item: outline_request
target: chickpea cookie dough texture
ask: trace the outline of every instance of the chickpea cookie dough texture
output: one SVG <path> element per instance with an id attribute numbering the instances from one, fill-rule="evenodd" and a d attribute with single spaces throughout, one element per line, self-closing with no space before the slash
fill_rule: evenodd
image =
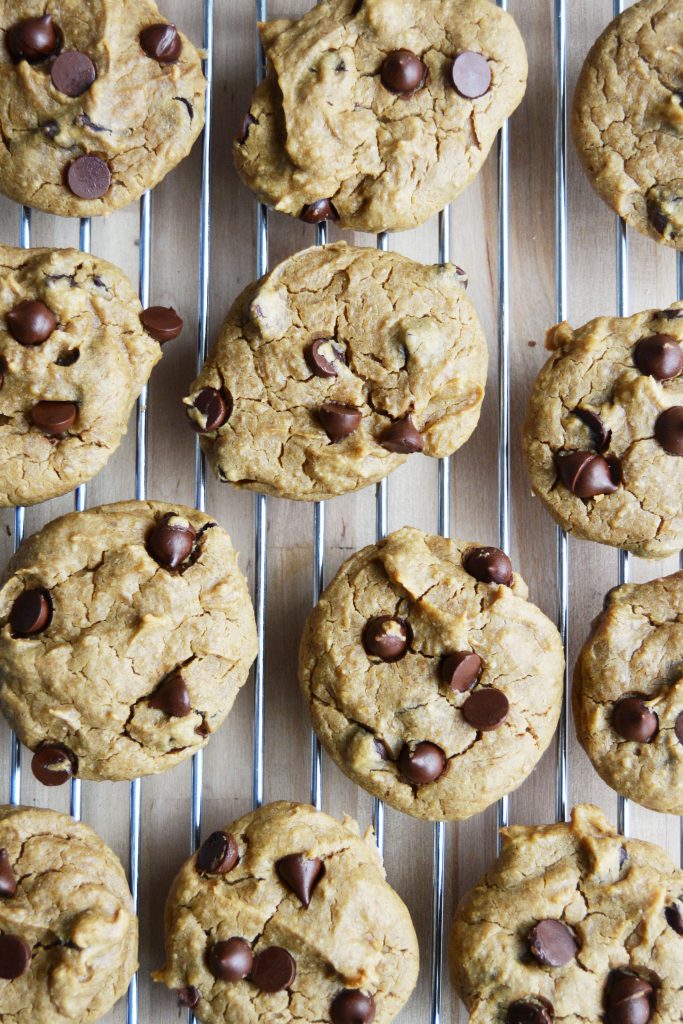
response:
<path id="1" fill-rule="evenodd" d="M 632 6 L 611 23 L 593 47 L 585 63 L 576 90 L 573 114 L 573 131 L 578 151 L 589 177 L 599 194 L 630 226 L 664 244 L 683 250 L 683 0 L 645 0 Z"/>
<path id="2" fill-rule="evenodd" d="M 573 703 L 577 735 L 598 773 L 615 791 L 652 809 L 673 814 L 683 814 L 683 572 L 642 584 L 632 584 L 616 588 L 607 595 L 603 613 L 598 617 L 577 662 L 574 676 Z"/>
<path id="3" fill-rule="evenodd" d="M 0 246 L 0 495 L 0 505 L 33 504 L 65 493 L 94 476 L 105 464 L 126 433 L 130 410 L 162 353 L 158 341 L 146 331 L 141 320 L 142 309 L 132 285 L 121 271 L 107 262 L 73 250 L 34 249 L 30 251 Z"/>
<path id="4" fill-rule="evenodd" d="M 644 558 L 663 558 L 683 548 L 683 305 L 679 303 L 666 310 L 649 310 L 624 319 L 601 317 L 576 330 L 564 322 L 548 332 L 547 347 L 554 353 L 533 384 L 524 434 L 524 447 L 532 488 L 560 525 L 578 537 L 624 548 Z"/>
<path id="5" fill-rule="evenodd" d="M 256 631 L 248 590 L 228 535 L 207 515 L 192 509 L 153 502 L 124 502 L 63 516 L 25 542 L 9 565 L 6 581 L 0 592 L 0 707 L 24 743 L 34 751 L 33 773 L 48 786 L 63 783 L 74 773 L 83 778 L 120 780 L 163 771 L 194 754 L 225 719 L 256 655 Z"/>
<path id="6" fill-rule="evenodd" d="M 214 351 L 185 401 L 192 425 L 202 432 L 202 446 L 220 480 L 291 499 L 320 500 L 364 487 L 388 475 L 416 451 L 437 458 L 453 453 L 469 438 L 478 421 L 485 387 L 488 352 L 479 320 L 465 293 L 463 272 L 451 265 L 426 267 L 397 254 L 339 244 L 309 249 L 286 260 L 269 275 L 248 288 L 234 303 Z"/>
<path id="7" fill-rule="evenodd" d="M 487 0 L 323 0 L 298 21 L 277 20 L 260 26 L 270 69 L 257 90 L 235 144 L 236 164 L 246 184 L 265 202 L 286 213 L 314 223 L 326 219 L 339 220 L 342 227 L 369 232 L 405 229 L 421 224 L 460 193 L 478 173 L 503 122 L 519 105 L 526 88 L 527 62 L 524 43 L 512 18 Z"/>
<path id="8" fill-rule="evenodd" d="M 342 824 L 309 806 L 280 802 L 263 807 L 210 836 L 197 853 L 182 868 L 173 885 L 166 906 L 166 966 L 153 977 L 178 992 L 181 1004 L 192 1007 L 198 1019 L 206 1024 L 243 1024 L 281 1020 L 293 1024 L 390 1024 L 409 998 L 417 979 L 419 957 L 417 939 L 406 907 L 386 882 L 383 866 L 371 832 L 361 839 L 356 823 L 347 817 Z"/>
<path id="9" fill-rule="evenodd" d="M 137 199 L 147 189 L 152 188 L 187 155 L 203 127 L 205 81 L 198 52 L 188 39 L 165 21 L 152 0 L 77 0 L 0 0 L 0 26 L 5 42 L 0 48 L 0 191 L 20 203 L 63 216 L 96 216 L 108 213 Z"/>
<path id="10" fill-rule="evenodd" d="M 354 782 L 401 811 L 426 819 L 466 819 L 517 787 L 529 775 L 552 738 L 560 714 L 564 661 L 560 637 L 554 626 L 528 599 L 527 587 L 502 551 L 427 535 L 407 527 L 357 554 L 344 564 L 307 620 L 300 652 L 300 680 L 316 730 L 331 757 Z"/>
<path id="11" fill-rule="evenodd" d="M 0 806 L 0 1019 L 7 1024 L 84 1024 L 101 1019 L 124 993 L 137 964 L 138 926 L 125 874 L 117 857 L 90 828 L 54 811 L 36 808 Z"/>
<path id="12" fill-rule="evenodd" d="M 584 804 L 574 809 L 570 822 L 543 827 L 514 827 L 503 830 L 503 853 L 482 881 L 468 894 L 456 912 L 450 943 L 450 958 L 454 984 L 470 1012 L 471 1024 L 619 1024 L 676 1024 L 683 1018 L 683 874 L 657 845 L 616 835 L 599 808 Z"/>

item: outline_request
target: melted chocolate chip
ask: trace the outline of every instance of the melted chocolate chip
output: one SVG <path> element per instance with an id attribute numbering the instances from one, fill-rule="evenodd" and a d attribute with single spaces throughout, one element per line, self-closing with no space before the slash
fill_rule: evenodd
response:
<path id="1" fill-rule="evenodd" d="M 637 345 L 634 352 L 635 364 L 642 374 L 651 376 L 660 381 L 667 381 L 675 378 L 680 375 L 683 370 L 683 351 L 676 338 L 666 334 L 659 333 L 643 339 Z"/>
<path id="2" fill-rule="evenodd" d="M 339 372 L 338 366 L 346 362 L 344 349 L 332 339 L 319 338 L 314 340 L 304 353 L 307 366 L 314 375 L 320 378 L 336 378 Z"/>
<path id="3" fill-rule="evenodd" d="M 16 599 L 10 611 L 9 622 L 11 633 L 14 638 L 27 638 L 43 632 L 50 624 L 52 613 L 52 604 L 50 596 L 46 590 L 38 588 L 23 591 Z"/>
<path id="4" fill-rule="evenodd" d="M 239 861 L 239 855 L 238 846 L 234 836 L 223 831 L 215 831 L 202 844 L 197 854 L 195 866 L 199 872 L 209 874 L 226 874 L 233 870 Z"/>
<path id="5" fill-rule="evenodd" d="M 405 98 L 410 97 L 425 86 L 428 78 L 428 68 L 418 56 L 409 50 L 401 49 L 388 53 L 381 66 L 381 77 L 382 83 L 386 89 Z"/>
<path id="6" fill-rule="evenodd" d="M 441 662 L 440 669 L 440 677 L 442 682 L 454 691 L 464 693 L 473 687 L 481 675 L 483 663 L 481 658 L 473 652 L 454 652 L 444 657 Z"/>
<path id="7" fill-rule="evenodd" d="M 191 713 L 192 707 L 189 691 L 180 671 L 176 671 L 161 683 L 149 701 L 150 707 L 160 710 L 170 717 L 180 718 L 185 717 Z"/>
<path id="8" fill-rule="evenodd" d="M 251 126 L 256 123 L 256 119 L 249 112 L 244 116 L 236 135 L 236 141 L 238 145 L 244 145 L 247 140 Z"/>
<path id="9" fill-rule="evenodd" d="M 387 615 L 375 617 L 369 620 L 363 630 L 362 641 L 366 653 L 387 662 L 395 662 L 403 658 L 407 652 L 413 637 L 409 623 L 405 619 Z"/>
<path id="10" fill-rule="evenodd" d="M 282 947 L 273 946 L 266 949 L 257 955 L 254 959 L 251 975 L 251 979 L 258 989 L 265 992 L 272 993 L 289 989 L 296 978 L 296 964 L 290 953 Z"/>
<path id="11" fill-rule="evenodd" d="M 683 911 L 679 904 L 673 904 L 665 908 L 665 917 L 668 924 L 677 934 L 683 936 Z"/>
<path id="12" fill-rule="evenodd" d="M 148 536 L 147 543 L 148 550 L 151 555 L 160 565 L 172 570 L 178 569 L 190 556 L 194 547 L 196 536 L 196 531 L 193 525 L 187 520 L 173 513 L 168 513 L 156 524 Z"/>
<path id="13" fill-rule="evenodd" d="M 22 345 L 31 346 L 41 344 L 47 340 L 57 327 L 57 320 L 52 310 L 40 300 L 27 300 L 22 302 L 9 311 L 6 316 L 7 328 L 14 339 Z"/>
<path id="14" fill-rule="evenodd" d="M 152 59 L 163 65 L 174 64 L 179 60 L 182 50 L 182 41 L 175 25 L 167 23 L 152 24 L 141 31 L 139 39 L 143 51 Z"/>
<path id="15" fill-rule="evenodd" d="M 87 54 L 76 51 L 63 51 L 52 64 L 51 71 L 51 79 L 54 86 L 59 92 L 72 98 L 80 96 L 90 88 L 97 78 L 97 73 L 94 63 Z"/>
<path id="16" fill-rule="evenodd" d="M 237 937 L 233 937 L 225 941 L 218 942 L 209 947 L 207 954 L 207 965 L 213 976 L 218 980 L 235 983 L 245 978 L 251 973 L 254 958 L 251 948 L 245 940 Z"/>
<path id="17" fill-rule="evenodd" d="M 182 103 L 185 107 L 191 122 L 194 120 L 194 108 L 191 102 L 186 98 L 177 96 L 173 98 L 178 102 Z"/>
<path id="18" fill-rule="evenodd" d="M 463 566 L 466 572 L 480 582 L 500 584 L 510 586 L 513 580 L 513 571 L 510 559 L 502 550 L 494 547 L 480 547 L 469 550 L 463 559 Z"/>
<path id="19" fill-rule="evenodd" d="M 155 340 L 162 344 L 178 337 L 183 329 L 184 323 L 182 319 L 172 307 L 153 306 L 143 310 L 140 316 L 143 327 Z"/>
<path id="20" fill-rule="evenodd" d="M 573 412 L 590 430 L 597 448 L 601 452 L 606 451 L 610 446 L 612 435 L 612 431 L 608 429 L 598 414 L 591 410 L 581 407 L 577 407 Z"/>
<path id="21" fill-rule="evenodd" d="M 421 786 L 436 781 L 443 775 L 447 765 L 447 761 L 443 750 L 431 742 L 424 741 L 419 743 L 411 750 L 408 744 L 404 745 L 399 756 L 398 764 L 401 775 L 412 785 Z"/>
<path id="22" fill-rule="evenodd" d="M 304 206 L 300 215 L 300 219 L 305 222 L 311 224 L 318 224 L 327 221 L 339 221 L 339 214 L 330 199 L 321 199 Z"/>
<path id="23" fill-rule="evenodd" d="M 381 446 L 392 453 L 405 454 L 421 453 L 424 449 L 425 443 L 423 436 L 416 428 L 413 423 L 411 414 L 407 414 L 403 419 L 392 424 L 383 432 L 380 438 Z"/>
<path id="24" fill-rule="evenodd" d="M 461 52 L 455 59 L 452 68 L 452 81 L 459 94 L 465 98 L 472 99 L 479 98 L 488 92 L 491 86 L 492 76 L 490 65 L 482 54 L 471 51 Z"/>
<path id="25" fill-rule="evenodd" d="M 358 990 L 344 989 L 334 999 L 331 1006 L 331 1016 L 332 1024 L 372 1024 L 376 1014 L 376 1006 L 373 998 Z"/>
<path id="26" fill-rule="evenodd" d="M 565 966 L 575 957 L 577 946 L 576 941 L 570 929 L 560 921 L 552 919 L 545 919 L 538 922 L 531 930 L 529 934 L 529 945 L 531 953 L 538 962 L 544 966 L 557 967 Z"/>
<path id="27" fill-rule="evenodd" d="M 362 422 L 362 413 L 357 408 L 337 402 L 330 401 L 323 404 L 318 411 L 317 417 L 323 429 L 332 443 L 338 443 L 356 431 Z"/>
<path id="28" fill-rule="evenodd" d="M 484 732 L 496 730 L 506 721 L 509 713 L 509 701 L 505 694 L 494 688 L 486 688 L 472 692 L 461 708 L 464 718 L 473 729 Z"/>
<path id="29" fill-rule="evenodd" d="M 648 743 L 657 735 L 659 728 L 659 720 L 657 714 L 648 708 L 639 697 L 627 697 L 620 700 L 615 704 L 612 717 L 612 724 L 617 733 L 627 740 L 633 742 Z"/>
<path id="30" fill-rule="evenodd" d="M 50 14 L 38 17 L 32 17 L 21 20 L 10 27 L 7 32 L 5 38 L 7 47 L 12 58 L 15 63 L 25 60 L 31 64 L 36 64 L 57 52 L 61 44 L 62 35 Z"/>
<path id="31" fill-rule="evenodd" d="M 308 859 L 301 854 L 292 854 L 282 858 L 276 862 L 275 869 L 280 879 L 297 897 L 304 907 L 308 908 L 313 893 L 324 872 L 322 860 L 316 857 Z"/>
<path id="32" fill-rule="evenodd" d="M 8 898 L 15 895 L 17 888 L 17 882 L 7 850 L 1 847 L 0 852 L 0 897 Z"/>
<path id="33" fill-rule="evenodd" d="M 199 1004 L 201 997 L 199 991 L 193 986 L 188 986 L 188 987 L 178 990 L 177 997 L 179 1006 L 185 1007 L 193 1009 Z"/>
<path id="34" fill-rule="evenodd" d="M 37 749 L 33 756 L 31 765 L 33 773 L 36 779 L 46 786 L 53 787 L 62 785 L 69 781 L 77 772 L 77 758 L 68 748 L 60 744 L 44 744 Z"/>

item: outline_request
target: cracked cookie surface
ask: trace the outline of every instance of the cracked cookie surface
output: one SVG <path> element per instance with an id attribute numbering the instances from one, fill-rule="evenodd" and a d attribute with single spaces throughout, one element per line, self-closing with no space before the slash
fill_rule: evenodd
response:
<path id="1" fill-rule="evenodd" d="M 501 551 L 427 535 L 406 527 L 376 545 L 365 548 L 344 564 L 307 620 L 300 652 L 300 680 L 317 732 L 331 757 L 354 782 L 399 810 L 427 819 L 466 819 L 517 787 L 529 775 L 553 737 L 560 710 L 564 660 L 559 635 L 553 624 L 529 601 L 527 588 Z M 504 567 L 506 583 L 475 578 L 469 556 L 475 551 L 493 552 L 494 566 Z"/>
<path id="2" fill-rule="evenodd" d="M 383 866 L 371 832 L 361 839 L 356 823 L 347 817 L 342 823 L 305 805 L 277 801 L 251 813 L 212 835 L 177 875 L 166 905 L 166 965 L 153 978 L 179 991 L 182 1003 L 193 1006 L 197 1019 L 208 1024 L 265 1024 L 274 1020 L 295 1024 L 353 1021 L 389 1024 L 407 1001 L 417 981 L 419 955 L 417 940 L 407 908 L 386 881 Z M 280 981 L 288 984 L 274 992 L 273 960 L 277 955 L 288 968 Z M 348 1013 L 355 1006 L 355 1015 L 339 1015 L 344 1003 Z M 271 956 L 271 971 L 262 969 Z"/>
<path id="3" fill-rule="evenodd" d="M 292 216 L 323 219 L 325 206 L 306 210 L 312 204 L 326 204 L 326 215 L 353 230 L 373 232 L 411 228 L 422 223 L 457 196 L 478 173 L 504 120 L 518 107 L 526 88 L 527 60 L 523 41 L 512 18 L 487 0 L 363 0 L 323 0 L 298 21 L 274 21 L 260 26 L 270 70 L 257 90 L 234 149 L 237 166 L 246 184 L 265 202 Z M 387 57 L 407 51 L 409 68 L 386 65 Z M 461 74 L 454 70 L 454 61 L 467 53 Z"/>
<path id="4" fill-rule="evenodd" d="M 547 346 L 554 353 L 533 384 L 524 433 L 524 447 L 532 488 L 560 525 L 575 536 L 627 549 L 644 558 L 663 558 L 683 547 L 683 450 L 678 440 L 679 420 L 683 415 L 683 303 L 677 303 L 668 310 L 649 310 L 624 319 L 601 317 L 576 330 L 563 322 L 548 333 Z"/>
<path id="5" fill-rule="evenodd" d="M 202 446 L 219 478 L 243 487 L 293 499 L 317 501 L 373 484 L 403 463 L 411 452 L 422 451 L 430 457 L 444 457 L 466 442 L 478 422 L 485 387 L 488 356 L 485 338 L 475 311 L 463 288 L 463 272 L 451 265 L 426 267 L 399 255 L 339 244 L 310 249 L 287 259 L 270 274 L 247 289 L 234 303 L 214 350 L 185 402 L 192 424 L 201 431 Z M 203 404 L 207 395 L 220 405 L 218 413 L 211 403 Z"/>
<path id="6" fill-rule="evenodd" d="M 590 179 L 600 196 L 632 227 L 666 245 L 683 250 L 683 22 L 683 0 L 641 0 L 613 21 L 594 45 L 580 74 L 573 107 L 573 132 L 579 154 Z"/>
<path id="7" fill-rule="evenodd" d="M 72 249 L 17 249 L 4 246 L 0 248 L 0 451 L 0 506 L 33 504 L 65 493 L 97 475 L 125 435 L 132 406 L 161 356 L 160 345 L 144 330 L 140 318 L 142 309 L 133 287 L 124 274 L 114 265 Z"/>
<path id="8" fill-rule="evenodd" d="M 673 814 L 683 814 L 683 573 L 678 573 L 643 584 L 631 584 L 611 590 L 580 655 L 574 672 L 573 705 L 577 735 L 598 773 L 618 793 L 652 809 Z"/>
<path id="9" fill-rule="evenodd" d="M 62 216 L 101 216 L 129 203 L 154 186 L 187 155 L 203 127 L 205 82 L 199 53 L 186 37 L 167 28 L 165 37 L 141 35 L 152 26 L 166 26 L 155 3 L 147 0 L 62 0 L 0 0 L 0 25 L 5 43 L 0 49 L 0 191 L 18 202 Z M 21 23 L 51 15 L 51 22 L 38 27 Z"/>
<path id="10" fill-rule="evenodd" d="M 255 621 L 247 587 L 228 534 L 207 515 L 193 509 L 153 502 L 124 502 L 63 516 L 23 543 L 10 565 L 0 596 L 0 706 L 23 742 L 35 752 L 33 768 L 38 778 L 49 783 L 51 771 L 68 779 L 69 771 L 87 779 L 128 779 L 165 770 L 194 754 L 225 719 L 256 655 Z"/>
<path id="11" fill-rule="evenodd" d="M 55 811 L 35 808 L 0 806 L 0 1018 L 4 1024 L 81 1024 L 101 1019 L 125 991 L 137 965 L 138 925 L 124 871 L 117 857 L 91 828 Z M 15 943 L 14 950 L 7 940 L 11 935 Z"/>
<path id="12" fill-rule="evenodd" d="M 683 874 L 659 846 L 618 836 L 597 807 L 582 804 L 574 809 L 570 822 L 543 827 L 517 826 L 503 830 L 503 853 L 481 882 L 465 898 L 456 912 L 450 943 L 450 960 L 454 984 L 469 1010 L 471 1024 L 503 1024 L 510 1021 L 567 1024 L 586 1024 L 604 1020 L 675 1024 L 683 1014 Z M 633 994 L 607 1015 L 618 982 L 631 988 Z M 537 941 L 543 931 L 545 927 L 546 943 Z M 639 982 L 640 995 L 632 990 Z M 522 1006 L 531 1006 L 524 1016 Z M 555 942 L 547 942 L 554 931 Z"/>

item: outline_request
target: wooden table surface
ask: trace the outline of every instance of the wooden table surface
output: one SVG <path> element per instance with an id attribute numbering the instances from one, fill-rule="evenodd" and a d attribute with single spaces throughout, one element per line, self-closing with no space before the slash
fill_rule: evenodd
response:
<path id="1" fill-rule="evenodd" d="M 531 381 L 544 362 L 543 334 L 556 321 L 553 0 L 508 0 L 527 42 L 531 69 L 527 97 L 511 123 L 511 324 L 512 558 L 529 584 L 532 598 L 552 619 L 557 616 L 556 529 L 529 489 L 518 440 Z M 167 347 L 150 385 L 149 497 L 192 504 L 194 499 L 194 439 L 179 404 L 195 371 L 201 145 L 193 154 L 156 189 L 153 198 L 153 304 L 173 304 L 187 321 L 183 336 Z M 297 646 L 312 593 L 312 508 L 269 498 L 265 729 L 265 799 L 309 799 L 310 733 L 296 678 Z M 495 150 L 479 178 L 452 207 L 453 259 L 470 273 L 470 292 L 488 336 L 491 354 L 488 389 L 478 431 L 452 462 L 453 535 L 488 544 L 498 543 L 497 437 L 498 433 L 498 175 Z M 210 337 L 213 341 L 234 297 L 255 275 L 255 203 L 233 171 L 229 144 L 248 106 L 255 74 L 254 0 L 215 0 L 215 53 L 212 251 Z M 140 1022 L 147 1024 L 180 1019 L 174 996 L 149 982 L 149 972 L 162 961 L 162 911 L 170 880 L 189 851 L 191 771 L 189 763 L 142 783 Z M 616 310 L 616 219 L 591 191 L 570 144 L 569 168 L 568 320 L 575 325 Z M 409 905 L 420 939 L 423 964 L 418 989 L 399 1019 L 404 1024 L 429 1021 L 433 827 L 388 810 L 386 818 L 386 863 L 389 879 Z M 250 808 L 252 779 L 253 684 L 245 686 L 228 720 L 205 751 L 204 832 L 227 823 Z M 617 582 L 617 552 L 594 544 L 571 541 L 570 664 L 606 591 Z M 446 930 L 457 898 L 481 875 L 495 856 L 496 807 L 468 821 L 447 826 Z M 437 531 L 437 464 L 417 455 L 389 480 L 389 529 L 409 524 Z M 326 578 L 357 548 L 375 539 L 375 497 L 374 488 L 327 503 Z M 663 307 L 676 297 L 676 254 L 639 236 L 630 235 L 630 308 Z M 83 784 L 83 817 L 128 861 L 129 789 L 127 784 Z M 251 582 L 254 574 L 254 496 L 208 478 L 207 507 L 229 530 Z M 134 206 L 93 224 L 93 252 L 120 265 L 137 280 L 140 211 Z M 567 0 L 570 94 L 587 49 L 612 16 L 612 0 Z M 556 758 L 553 746 L 530 779 L 509 800 L 512 822 L 548 822 L 555 814 Z M 135 430 L 133 421 L 127 439 L 102 473 L 86 489 L 91 506 L 135 494 Z M 569 760 L 569 801 L 597 801 L 616 821 L 617 796 L 601 783 L 572 735 Z M 324 809 L 338 816 L 346 811 L 367 826 L 371 820 L 371 799 L 324 759 Z M 674 858 L 679 858 L 679 820 L 632 807 L 632 833 L 663 844 Z M 271 216 L 270 264 L 315 241 L 315 230 L 279 215 Z M 421 229 L 390 237 L 390 247 L 424 262 L 437 261 L 437 219 Z M 78 222 L 33 214 L 33 245 L 78 245 Z M 161 0 L 162 13 L 202 43 L 202 0 Z M 68 810 L 68 788 L 48 791 L 33 780 L 25 751 L 21 801 Z M 73 507 L 73 495 L 26 511 L 27 534 Z M 4 198 L 0 204 L 3 243 L 18 243 L 19 208 Z M 633 579 L 644 580 L 676 569 L 678 560 L 650 563 L 633 561 Z M 446 975 L 443 996 L 443 1022 L 466 1020 Z M 1 512 L 0 559 L 4 563 L 13 549 L 13 511 Z M 0 759 L 3 794 L 9 792 L 9 731 L 0 725 Z M 304 0 L 272 0 L 270 15 L 297 15 L 311 5 Z M 126 1021 L 125 999 L 106 1019 L 111 1024 Z M 374 237 L 356 236 L 356 243 L 374 245 Z"/>

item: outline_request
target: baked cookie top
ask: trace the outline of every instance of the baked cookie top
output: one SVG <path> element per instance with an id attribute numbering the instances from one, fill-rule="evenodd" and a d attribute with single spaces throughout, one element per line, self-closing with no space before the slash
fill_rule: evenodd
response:
<path id="1" fill-rule="evenodd" d="M 4 142 L 0 152 L 0 191 L 16 201 L 57 215 L 82 217 L 106 214 L 131 202 L 157 183 L 188 154 L 203 126 L 205 81 L 199 52 L 185 36 L 163 19 L 153 0 L 46 0 L 0 0 L 0 24 L 5 44 L 0 49 L 0 128 Z"/>
<path id="2" fill-rule="evenodd" d="M 566 322 L 550 330 L 546 345 L 553 353 L 533 385 L 524 434 L 525 455 L 533 489 L 562 527 L 578 537 L 624 548 L 644 558 L 663 558 L 683 547 L 683 432 L 683 302 L 665 311 L 649 310 L 624 319 L 601 317 L 574 331 Z"/>
<path id="3" fill-rule="evenodd" d="M 357 784 L 401 811 L 431 820 L 469 818 L 518 786 L 531 772 L 552 738 L 560 714 L 564 660 L 557 628 L 529 601 L 527 588 L 502 550 L 426 535 L 414 528 L 404 528 L 353 556 L 342 567 L 307 620 L 300 652 L 300 681 L 312 715 L 314 727 L 334 761 Z"/>
<path id="4" fill-rule="evenodd" d="M 256 655 L 255 620 L 246 584 L 228 535 L 209 515 L 178 505 L 129 501 L 65 515 L 23 543 L 10 565 L 0 596 L 0 707 L 23 742 L 35 752 L 32 769 L 41 782 L 56 786 L 71 777 L 120 780 L 163 771 L 194 754 L 225 719 Z"/>
<path id="5" fill-rule="evenodd" d="M 607 595 L 605 606 L 579 656 L 574 675 L 573 702 L 577 736 L 602 778 L 617 792 L 655 810 L 683 815 L 683 571 L 643 584 L 631 584 L 616 588 Z"/>
<path id="6" fill-rule="evenodd" d="M 581 73 L 574 98 L 573 131 L 578 151 L 590 179 L 601 197 L 632 227 L 666 245 L 683 250 L 683 0 L 641 0 L 616 18 L 592 47 Z"/>
<path id="7" fill-rule="evenodd" d="M 166 965 L 153 978 L 178 991 L 181 1003 L 194 1009 L 197 1019 L 208 1024 L 285 1020 L 290 1024 L 390 1024 L 409 997 L 417 980 L 419 955 L 417 940 L 407 908 L 385 880 L 383 867 L 371 833 L 361 839 L 356 823 L 347 817 L 342 824 L 309 806 L 279 801 L 261 808 L 208 837 L 198 853 L 183 866 L 174 883 L 166 905 Z"/>
<path id="8" fill-rule="evenodd" d="M 131 409 L 161 354 L 159 342 L 143 327 L 140 301 L 126 276 L 112 264 L 72 249 L 18 249 L 0 246 L 0 495 L 0 506 L 32 504 L 63 494 L 96 475 L 116 449 L 126 431 Z"/>
<path id="9" fill-rule="evenodd" d="M 39 808 L 0 806 L 0 1017 L 11 1024 L 83 1024 L 101 1019 L 124 993 L 137 964 L 138 926 L 128 885 L 120 861 L 94 831 L 62 814 Z"/>
<path id="10" fill-rule="evenodd" d="M 451 454 L 469 438 L 478 421 L 485 388 L 488 353 L 482 328 L 463 287 L 464 273 L 452 265 L 426 267 L 397 254 L 339 244 L 309 249 L 292 256 L 241 295 L 231 309 L 214 350 L 185 402 L 192 425 L 202 432 L 201 444 L 219 478 L 244 487 L 292 499 L 321 500 L 375 483 L 403 463 L 409 453 L 422 452 L 435 458 Z"/>
<path id="11" fill-rule="evenodd" d="M 527 60 L 523 41 L 512 18 L 488 0 L 322 0 L 298 21 L 275 21 L 260 26 L 270 70 L 257 90 L 234 147 L 236 164 L 246 184 L 263 200 L 281 211 L 311 222 L 334 218 L 342 227 L 369 232 L 404 229 L 420 225 L 469 185 L 481 167 L 503 122 L 519 105 L 526 88 Z"/>
<path id="12" fill-rule="evenodd" d="M 450 943 L 450 959 L 454 984 L 468 1008 L 472 1024 L 578 1024 L 605 1020 L 613 1024 L 674 1024 L 683 1016 L 683 874 L 657 845 L 618 836 L 598 808 L 584 804 L 573 809 L 571 822 L 542 827 L 517 826 L 503 830 L 503 853 L 481 882 L 467 895 L 456 912 Z"/>

